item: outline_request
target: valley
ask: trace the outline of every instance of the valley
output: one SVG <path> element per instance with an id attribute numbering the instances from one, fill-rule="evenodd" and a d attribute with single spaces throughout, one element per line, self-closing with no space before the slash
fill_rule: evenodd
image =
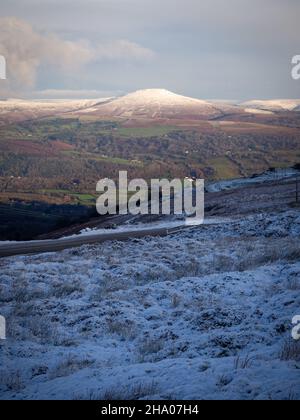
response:
<path id="1" fill-rule="evenodd" d="M 230 104 L 204 101 L 180 96 L 164 90 L 152 89 L 133 93 L 120 98 L 89 101 L 61 101 L 46 103 L 14 101 L 1 102 L 0 125 L 0 204 L 11 209 L 31 206 L 38 207 L 37 202 L 49 207 L 55 205 L 70 208 L 70 214 L 74 213 L 71 207 L 84 208 L 92 215 L 96 197 L 96 184 L 99 179 L 108 177 L 117 180 L 120 169 L 128 171 L 129 178 L 143 178 L 147 180 L 154 178 L 183 178 L 192 176 L 210 181 L 252 176 L 271 168 L 290 167 L 300 162 L 300 114 L 292 101 L 285 101 L 282 107 L 258 102 L 242 104 Z M 48 233 L 48 227 L 37 230 L 39 234 Z M 0 239 L 18 239 L 4 236 Z"/>

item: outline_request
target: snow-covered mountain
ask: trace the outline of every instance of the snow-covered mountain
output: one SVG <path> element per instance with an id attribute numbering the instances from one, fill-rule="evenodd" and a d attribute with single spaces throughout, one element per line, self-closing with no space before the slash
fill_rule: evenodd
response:
<path id="1" fill-rule="evenodd" d="M 180 95 L 164 89 L 146 89 L 133 92 L 121 97 L 83 100 L 18 100 L 12 99 L 0 101 L 0 123 L 21 122 L 25 120 L 62 115 L 66 113 L 72 113 L 77 116 L 90 115 L 101 118 L 117 118 L 129 120 L 166 120 L 170 119 L 185 120 L 209 120 L 249 114 L 258 115 L 266 115 L 281 111 L 300 111 L 300 100 L 255 100 L 242 103 L 237 103 L 222 101 L 210 101 L 197 99 Z"/>
<path id="2" fill-rule="evenodd" d="M 234 112 L 237 108 L 227 104 L 215 104 L 211 102 L 192 98 L 179 95 L 164 89 L 148 89 L 144 90 L 140 90 L 122 97 L 117 98 L 93 108 L 93 112 L 98 115 L 126 118 L 164 119 L 208 119 L 220 116 L 227 112 Z M 87 113 L 92 110 L 86 110 Z"/>
<path id="3" fill-rule="evenodd" d="M 85 109 L 90 109 L 94 106 L 107 100 L 107 98 L 100 98 L 102 99 L 88 100 L 25 100 L 11 99 L 0 101 L 0 123 L 21 122 L 25 120 L 40 118 L 47 116 L 54 116 L 70 112 L 78 112 Z"/>
<path id="4" fill-rule="evenodd" d="M 292 100 L 288 99 L 284 100 L 282 99 L 280 100 L 254 100 L 242 103 L 240 105 L 247 108 L 256 110 L 273 111 L 298 111 L 300 106 L 300 100 Z"/>

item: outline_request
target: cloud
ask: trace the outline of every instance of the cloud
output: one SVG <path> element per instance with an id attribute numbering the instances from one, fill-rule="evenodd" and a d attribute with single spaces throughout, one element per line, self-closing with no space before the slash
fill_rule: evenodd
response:
<path id="1" fill-rule="evenodd" d="M 54 35 L 42 35 L 34 31 L 32 27 L 24 21 L 14 18 L 0 18 L 0 25 L 1 29 L 0 36 L 0 50 L 7 62 L 7 73 L 10 86 L 16 88 L 32 88 L 35 86 L 38 70 L 41 64 L 49 64 L 54 66 L 63 71 L 70 69 L 78 68 L 89 62 L 92 58 L 92 51 L 82 42 L 74 43 L 76 42 L 65 41 Z"/>
<path id="2" fill-rule="evenodd" d="M 106 60 L 116 60 L 120 59 L 135 60 L 141 60 L 150 59 L 155 55 L 152 51 L 137 44 L 126 40 L 118 40 L 91 45 L 87 40 L 71 41 L 65 40 L 58 36 L 53 34 L 43 34 L 34 30 L 32 26 L 23 20 L 12 17 L 10 18 L 0 18 L 0 53 L 6 58 L 7 66 L 8 80 L 6 84 L 6 90 L 24 90 L 33 89 L 36 85 L 39 70 L 42 65 L 51 66 L 56 72 L 71 73 L 73 78 L 75 73 L 82 74 L 83 68 L 91 63 Z"/>

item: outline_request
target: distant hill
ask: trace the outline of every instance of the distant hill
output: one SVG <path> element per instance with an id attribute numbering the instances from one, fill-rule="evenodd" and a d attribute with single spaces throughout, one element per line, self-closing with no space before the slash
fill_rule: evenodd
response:
<path id="1" fill-rule="evenodd" d="M 288 100 L 254 100 L 243 103 L 239 105 L 242 107 L 253 109 L 271 111 L 298 111 L 300 108 L 300 100 L 292 100 L 286 99 Z"/>
<path id="2" fill-rule="evenodd" d="M 4 125 L 8 123 L 16 123 L 39 118 L 55 116 L 71 112 L 78 111 L 89 108 L 90 109 L 95 105 L 105 101 L 108 99 L 86 100 L 33 100 L 26 100 L 8 99 L 0 101 L 0 125 Z"/>
<path id="3" fill-rule="evenodd" d="M 179 95 L 164 89 L 148 89 L 144 90 L 140 90 L 122 97 L 116 98 L 104 104 L 99 104 L 91 109 L 85 109 L 84 113 L 108 117 L 115 117 L 131 119 L 141 118 L 149 120 L 162 119 L 179 119 L 202 120 L 211 119 L 222 116 L 227 113 L 237 113 L 240 111 L 238 107 L 232 106 L 228 104 L 214 103 L 207 101 L 192 98 Z"/>
<path id="4" fill-rule="evenodd" d="M 202 100 L 179 95 L 164 89 L 147 89 L 137 91 L 121 97 L 84 100 L 20 100 L 12 99 L 0 100 L 0 126 L 13 123 L 19 123 L 30 120 L 34 120 L 47 117 L 59 117 L 68 115 L 72 117 L 99 119 L 116 119 L 125 120 L 129 123 L 139 121 L 149 122 L 174 120 L 183 121 L 205 121 L 233 119 L 247 120 L 256 117 L 260 123 L 263 117 L 269 117 L 276 113 L 278 117 L 282 119 L 280 113 L 300 110 L 300 100 L 255 100 L 236 104 L 228 102 Z"/>

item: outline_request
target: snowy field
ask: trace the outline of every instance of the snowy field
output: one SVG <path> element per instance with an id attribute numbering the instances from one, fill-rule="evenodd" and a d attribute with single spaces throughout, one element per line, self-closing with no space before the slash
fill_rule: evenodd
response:
<path id="1" fill-rule="evenodd" d="M 228 223 L 205 225 L 165 238 L 149 238 L 121 243 L 108 243 L 50 254 L 12 258 L 0 260 L 0 311 L 7 319 L 7 341 L 0 344 L 0 399 L 260 399 L 300 399 L 300 342 L 291 340 L 292 317 L 300 314 L 300 213 L 294 209 L 278 214 L 258 214 Z"/>

